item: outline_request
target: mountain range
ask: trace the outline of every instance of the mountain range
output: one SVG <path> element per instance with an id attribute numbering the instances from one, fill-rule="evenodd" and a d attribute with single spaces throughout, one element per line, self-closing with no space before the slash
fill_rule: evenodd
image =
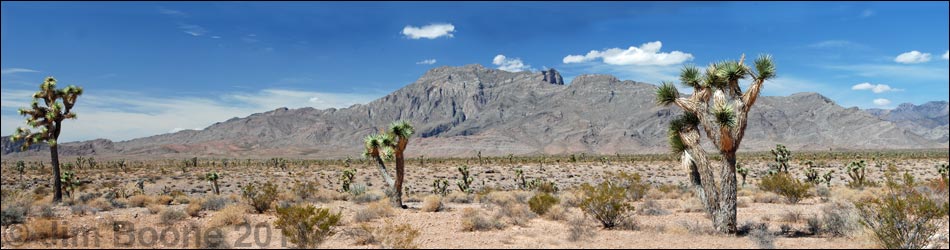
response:
<path id="1" fill-rule="evenodd" d="M 486 156 L 583 153 L 592 154 L 627 154 L 668 152 L 666 135 L 668 122 L 679 113 L 678 108 L 662 107 L 655 105 L 655 85 L 632 81 L 622 81 L 610 75 L 579 75 L 566 85 L 558 72 L 552 69 L 540 72 L 508 72 L 473 64 L 459 67 L 439 67 L 430 70 L 413 83 L 371 102 L 339 109 L 283 108 L 216 123 L 202 130 L 188 130 L 118 142 L 103 139 L 61 144 L 61 154 L 133 157 L 260 157 L 332 158 L 357 157 L 362 153 L 362 138 L 383 128 L 393 121 L 406 120 L 415 126 L 416 133 L 407 151 L 407 156 L 446 157 L 470 156 L 480 152 Z M 799 93 L 788 96 L 762 96 L 752 109 L 742 151 L 763 151 L 782 143 L 792 149 L 829 150 L 948 148 L 948 102 L 932 102 L 921 105 L 903 104 L 892 110 L 845 108 L 817 93 Z M 17 144 L 3 137 L 2 155 L 21 156 L 48 155 L 44 146 L 35 146 L 21 153 Z"/>

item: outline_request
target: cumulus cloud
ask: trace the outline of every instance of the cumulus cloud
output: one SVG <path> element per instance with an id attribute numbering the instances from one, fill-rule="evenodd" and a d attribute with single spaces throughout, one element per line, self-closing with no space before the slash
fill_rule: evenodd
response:
<path id="1" fill-rule="evenodd" d="M 39 71 L 30 69 L 22 68 L 7 68 L 0 70 L 0 74 L 5 75 L 20 73 L 32 73 L 41 72 Z"/>
<path id="2" fill-rule="evenodd" d="M 862 83 L 852 86 L 852 90 L 870 90 L 874 93 L 881 93 L 891 91 L 901 91 L 901 89 L 893 88 L 892 89 L 889 85 L 881 84 L 873 84 L 867 82 L 863 83 Z"/>
<path id="3" fill-rule="evenodd" d="M 678 64 L 694 59 L 691 54 L 678 51 L 673 51 L 668 53 L 659 51 L 662 47 L 662 42 L 656 40 L 655 42 L 643 43 L 640 47 L 632 46 L 626 49 L 614 48 L 601 51 L 593 50 L 584 55 L 569 55 L 563 58 L 563 64 L 587 62 L 600 59 L 607 64 L 613 65 L 664 66 Z"/>
<path id="4" fill-rule="evenodd" d="M 906 64 L 911 64 L 922 63 L 927 62 L 931 60 L 931 53 L 924 53 L 914 50 L 915 51 L 908 52 L 901 54 L 894 59 L 895 62 Z"/>
<path id="5" fill-rule="evenodd" d="M 431 65 L 436 63 L 438 61 L 435 59 L 427 59 L 422 61 L 416 62 L 416 64 L 420 64 Z"/>
<path id="6" fill-rule="evenodd" d="M 453 37 L 453 32 L 455 31 L 455 27 L 451 24 L 431 24 L 424 26 L 420 27 L 416 27 L 408 25 L 402 30 L 402 34 L 411 39 L 419 39 L 423 38 L 430 39 L 435 39 L 441 37 Z"/>
<path id="7" fill-rule="evenodd" d="M 882 98 L 877 98 L 879 99 L 874 99 L 873 102 L 875 105 L 882 106 L 886 106 L 890 104 L 891 102 L 890 100 Z"/>
<path id="8" fill-rule="evenodd" d="M 182 97 L 152 96 L 144 93 L 120 91 L 110 91 L 86 92 L 79 100 L 75 108 L 79 119 L 67 121 L 60 140 L 65 142 L 103 138 L 119 141 L 189 129 L 199 129 L 236 117 L 245 117 L 252 114 L 276 109 L 281 107 L 294 108 L 311 107 L 320 109 L 349 107 L 354 104 L 367 103 L 383 95 L 314 92 L 306 91 L 274 89 L 267 89 L 254 92 L 233 93 L 208 97 Z M 24 90 L 4 90 L 2 94 L 3 117 L 0 126 L 2 131 L 14 131 L 17 126 L 25 127 L 24 119 L 15 115 L 15 108 L 23 107 L 31 101 L 30 96 L 32 92 Z"/>
<path id="9" fill-rule="evenodd" d="M 500 54 L 495 56 L 492 62 L 493 65 L 499 66 L 498 69 L 511 72 L 518 72 L 522 71 L 531 70 L 531 65 L 525 65 L 520 58 L 509 58 L 504 55 Z"/>

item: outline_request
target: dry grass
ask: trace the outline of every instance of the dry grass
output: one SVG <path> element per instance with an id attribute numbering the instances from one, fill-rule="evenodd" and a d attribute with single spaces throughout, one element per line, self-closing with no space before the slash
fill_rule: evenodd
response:
<path id="1" fill-rule="evenodd" d="M 442 200 L 443 200 L 441 196 L 437 195 L 430 195 L 426 197 L 425 197 L 421 207 L 421 210 L 425 212 L 438 212 L 443 210 L 444 206 Z"/>
<path id="2" fill-rule="evenodd" d="M 163 211 L 165 206 L 156 204 L 152 204 L 147 206 L 148 212 L 151 214 L 157 214 Z"/>
<path id="3" fill-rule="evenodd" d="M 153 200 L 152 197 L 144 195 L 135 195 L 128 198 L 128 203 L 130 206 L 137 207 L 145 207 L 150 204 L 152 204 Z"/>
<path id="4" fill-rule="evenodd" d="M 226 207 L 218 211 L 212 215 L 211 219 L 207 222 L 206 226 L 210 228 L 216 228 L 224 226 L 242 225 L 248 222 L 246 215 L 249 211 L 247 207 L 243 205 L 234 204 Z"/>
<path id="5" fill-rule="evenodd" d="M 156 197 L 155 197 L 153 201 L 153 204 L 164 205 L 170 205 L 174 199 L 173 197 L 166 195 L 161 195 Z"/>
<path id="6" fill-rule="evenodd" d="M 568 217 L 567 209 L 560 205 L 553 205 L 543 216 L 543 218 L 554 221 L 565 221 L 569 218 Z"/>
<path id="7" fill-rule="evenodd" d="M 88 202 L 88 205 L 98 210 L 99 211 L 111 211 L 113 208 L 112 203 L 107 200 L 103 198 L 98 198 Z"/>
<path id="8" fill-rule="evenodd" d="M 483 215 L 477 210 L 472 208 L 466 208 L 462 210 L 461 221 L 461 227 L 462 231 L 470 232 L 477 231 L 486 231 L 502 229 L 506 226 L 496 218 L 490 218 Z"/>
<path id="9" fill-rule="evenodd" d="M 197 202 L 191 202 L 186 206 L 185 210 L 186 214 L 187 214 L 192 217 L 197 217 L 202 209 L 201 203 Z"/>
<path id="10" fill-rule="evenodd" d="M 23 232 L 26 240 L 31 241 L 47 239 L 66 239 L 70 237 L 67 221 L 44 219 L 36 219 L 27 223 L 26 228 L 27 232 Z"/>
<path id="11" fill-rule="evenodd" d="M 365 208 L 356 210 L 353 216 L 353 222 L 367 222 L 383 217 L 389 217 L 394 216 L 395 212 L 393 208 L 388 199 L 385 199 L 368 204 Z"/>
<path id="12" fill-rule="evenodd" d="M 188 216 L 186 213 L 178 209 L 164 209 L 159 215 L 160 223 L 166 225 L 172 225 L 187 218 Z"/>
<path id="13" fill-rule="evenodd" d="M 388 249 L 414 249 L 418 248 L 414 240 L 420 235 L 420 231 L 407 224 L 394 224 L 391 220 L 387 220 L 386 224 L 373 232 L 374 238 L 378 240 L 383 248 Z"/>
<path id="14" fill-rule="evenodd" d="M 774 193 L 768 192 L 758 192 L 753 195 L 753 201 L 756 203 L 781 203 L 783 202 L 782 197 Z"/>

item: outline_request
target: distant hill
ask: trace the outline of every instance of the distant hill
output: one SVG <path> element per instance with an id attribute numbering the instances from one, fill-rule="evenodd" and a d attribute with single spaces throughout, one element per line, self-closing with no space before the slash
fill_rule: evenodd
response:
<path id="1" fill-rule="evenodd" d="M 870 113 L 884 120 L 893 122 L 905 129 L 929 139 L 947 142 L 950 138 L 950 107 L 950 103 L 943 101 L 931 101 L 918 106 L 910 103 L 905 103 L 892 110 L 872 109 L 866 110 Z"/>
<path id="2" fill-rule="evenodd" d="M 609 154 L 659 153 L 668 151 L 666 136 L 667 123 L 679 112 L 676 108 L 658 107 L 654 101 L 655 85 L 631 81 L 621 81 L 610 75 L 581 75 L 565 86 L 556 70 L 512 73 L 476 65 L 457 67 L 438 67 L 427 72 L 415 82 L 372 102 L 339 109 L 279 109 L 217 123 L 199 131 L 189 130 L 119 142 L 104 140 L 62 144 L 65 155 L 86 154 L 158 157 L 208 156 L 231 157 L 359 157 L 363 137 L 379 130 L 395 120 L 406 119 L 416 127 L 416 134 L 407 152 L 409 156 L 449 157 L 474 155 L 478 151 L 487 156 L 572 153 Z M 752 110 L 747 134 L 742 145 L 743 150 L 763 151 L 780 143 L 795 149 L 821 150 L 836 149 L 886 149 L 945 148 L 948 140 L 913 132 L 899 122 L 878 117 L 917 117 L 893 111 L 866 111 L 855 108 L 845 109 L 818 93 L 799 93 L 784 97 L 763 96 Z M 3 142 L 3 154 L 11 154 L 9 143 Z M 946 129 L 946 103 L 943 104 L 943 122 Z M 35 151 L 14 154 L 29 155 L 39 153 Z M 929 121 L 933 114 L 927 113 L 924 120 Z"/>

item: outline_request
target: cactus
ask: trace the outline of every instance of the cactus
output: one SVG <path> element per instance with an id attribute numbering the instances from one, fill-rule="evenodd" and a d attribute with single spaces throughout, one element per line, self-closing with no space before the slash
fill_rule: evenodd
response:
<path id="1" fill-rule="evenodd" d="M 834 170 L 829 170 L 829 172 L 825 173 L 822 177 L 827 186 L 828 187 L 830 188 L 831 187 L 831 183 L 834 172 Z"/>
<path id="2" fill-rule="evenodd" d="M 15 170 L 19 175 L 19 180 L 22 181 L 23 176 L 25 172 L 25 166 L 26 166 L 25 162 L 21 160 L 22 161 L 17 161 L 15 165 Z"/>
<path id="3" fill-rule="evenodd" d="M 76 119 L 77 115 L 72 110 L 79 96 L 83 95 L 83 88 L 71 85 L 61 89 L 56 89 L 56 80 L 52 77 L 46 77 L 36 93 L 32 95 L 33 99 L 30 108 L 22 108 L 17 112 L 26 118 L 26 122 L 31 128 L 18 127 L 10 139 L 13 142 L 22 142 L 21 150 L 25 150 L 35 143 L 45 142 L 49 145 L 53 170 L 54 193 L 53 202 L 57 203 L 62 201 L 62 187 L 57 141 L 62 129 L 62 122 L 66 119 Z M 39 128 L 39 131 L 33 131 L 34 128 Z"/>
<path id="4" fill-rule="evenodd" d="M 341 185 L 341 189 L 343 193 L 348 193 L 350 190 L 355 177 L 356 171 L 356 169 L 344 169 L 341 174 L 340 177 Z"/>
<path id="5" fill-rule="evenodd" d="M 446 180 L 441 178 L 433 181 L 433 193 L 442 196 L 444 196 L 448 194 L 448 188 L 449 184 L 448 180 Z"/>
<path id="6" fill-rule="evenodd" d="M 788 173 L 788 169 L 790 158 L 791 158 L 791 154 L 784 145 L 778 144 L 774 150 L 773 148 L 770 152 L 774 155 L 774 160 L 777 164 L 778 170 L 782 172 Z"/>
<path id="7" fill-rule="evenodd" d="M 466 193 L 470 194 L 474 192 L 474 190 L 471 185 L 474 181 L 474 178 L 470 176 L 469 167 L 464 165 L 457 168 L 461 175 L 461 179 L 456 183 L 460 191 Z"/>
<path id="8" fill-rule="evenodd" d="M 741 164 L 737 162 L 736 165 L 736 171 L 742 179 L 741 185 L 743 188 L 746 184 L 747 175 L 749 174 L 749 170 L 748 168 L 744 168 Z"/>
<path id="9" fill-rule="evenodd" d="M 218 182 L 220 175 L 216 172 L 211 172 L 206 174 L 205 179 L 206 180 L 211 184 L 213 191 L 216 195 L 220 195 L 220 192 Z"/>
<path id="10" fill-rule="evenodd" d="M 685 66 L 680 75 L 681 84 L 695 89 L 689 97 L 682 97 L 674 84 L 667 82 L 658 87 L 656 91 L 656 103 L 663 106 L 677 105 L 685 113 L 670 123 L 668 136 L 674 153 L 679 156 L 698 197 L 702 202 L 717 231 L 727 234 L 733 234 L 737 232 L 736 211 L 736 172 L 737 152 L 746 130 L 749 112 L 759 96 L 764 82 L 775 77 L 775 66 L 770 56 L 764 55 L 755 60 L 754 67 L 744 66 L 745 55 L 738 61 L 727 61 L 711 64 L 706 70 L 704 75 L 696 66 Z M 721 157 L 722 167 L 715 167 L 720 171 L 719 175 L 714 174 L 714 169 L 700 142 L 700 138 L 703 133 L 718 150 Z M 739 81 L 751 77 L 748 91 L 742 92 Z"/>
<path id="11" fill-rule="evenodd" d="M 848 186 L 852 188 L 863 188 L 866 184 L 865 180 L 867 163 L 863 160 L 859 161 L 855 161 L 846 166 L 846 171 L 848 175 L 851 179 Z"/>

